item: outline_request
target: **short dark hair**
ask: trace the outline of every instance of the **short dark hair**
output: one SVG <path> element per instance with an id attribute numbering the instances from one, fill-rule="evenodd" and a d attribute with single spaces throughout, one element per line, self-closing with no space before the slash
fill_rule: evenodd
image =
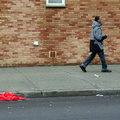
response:
<path id="1" fill-rule="evenodd" d="M 97 21 L 100 19 L 100 16 L 96 16 L 94 20 Z"/>

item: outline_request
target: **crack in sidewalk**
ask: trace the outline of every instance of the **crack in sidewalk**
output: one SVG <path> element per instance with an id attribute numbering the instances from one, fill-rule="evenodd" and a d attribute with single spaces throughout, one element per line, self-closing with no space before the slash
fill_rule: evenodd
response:
<path id="1" fill-rule="evenodd" d="M 35 85 L 26 75 L 17 69 L 16 68 L 12 68 L 14 69 L 19 73 L 25 77 L 27 81 L 28 80 L 35 88 L 34 91 L 38 90 L 40 89 L 36 86 Z"/>
<path id="2" fill-rule="evenodd" d="M 97 89 L 99 89 L 99 87 L 93 83 L 91 83 L 83 79 L 82 80 L 81 77 L 77 75 L 73 75 L 72 73 L 68 71 L 63 70 L 65 69 L 59 68 L 59 66 L 56 68 L 64 72 L 70 74 L 68 75 L 72 75 L 74 76 L 72 77 L 79 78 L 81 79 L 79 80 L 81 80 L 86 83 L 90 84 L 92 86 Z"/>

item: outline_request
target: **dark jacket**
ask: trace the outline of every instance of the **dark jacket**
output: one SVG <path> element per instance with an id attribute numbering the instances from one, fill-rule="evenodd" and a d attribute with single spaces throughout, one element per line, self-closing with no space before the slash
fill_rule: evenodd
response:
<path id="1" fill-rule="evenodd" d="M 92 25 L 92 29 L 90 39 L 90 52 L 99 52 L 104 49 L 104 48 L 103 40 L 108 37 L 106 35 L 102 35 L 102 31 L 100 27 L 102 24 L 98 22 L 94 21 Z"/>

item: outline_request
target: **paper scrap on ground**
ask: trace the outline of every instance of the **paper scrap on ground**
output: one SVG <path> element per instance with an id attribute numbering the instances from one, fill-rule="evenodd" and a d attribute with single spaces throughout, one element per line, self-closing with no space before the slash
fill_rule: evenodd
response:
<path id="1" fill-rule="evenodd" d="M 95 95 L 98 97 L 102 97 L 104 95 L 99 94 Z"/>
<path id="2" fill-rule="evenodd" d="M 98 78 L 99 76 L 100 75 L 94 74 L 94 76 Z"/>

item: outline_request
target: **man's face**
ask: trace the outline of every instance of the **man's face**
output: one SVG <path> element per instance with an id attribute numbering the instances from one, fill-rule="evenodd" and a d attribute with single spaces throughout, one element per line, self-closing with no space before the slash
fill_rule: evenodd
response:
<path id="1" fill-rule="evenodd" d="M 102 23 L 101 19 L 99 18 L 98 22 L 101 23 Z"/>

